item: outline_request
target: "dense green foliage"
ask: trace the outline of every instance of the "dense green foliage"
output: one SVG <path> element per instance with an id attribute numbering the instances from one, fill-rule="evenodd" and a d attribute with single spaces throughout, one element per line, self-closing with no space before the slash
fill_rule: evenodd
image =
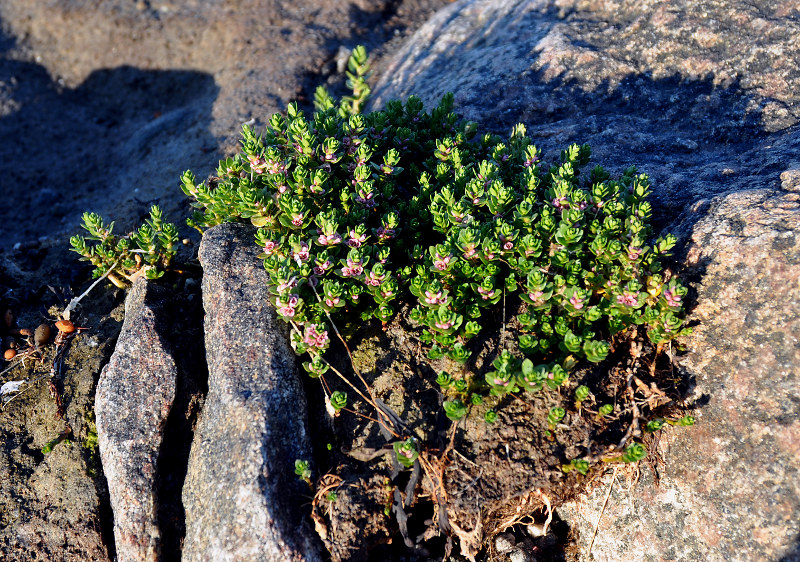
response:
<path id="1" fill-rule="evenodd" d="M 272 115 L 262 135 L 244 124 L 239 155 L 221 161 L 215 176 L 200 184 L 189 170 L 182 175 L 182 188 L 196 210 L 187 223 L 201 231 L 223 222 L 248 221 L 258 228 L 256 237 L 270 281 L 271 304 L 292 327 L 291 343 L 298 354 L 309 354 L 304 367 L 315 378 L 330 368 L 323 356 L 330 343 L 330 331 L 338 318 L 391 320 L 403 302 L 413 302 L 409 318 L 418 328 L 431 360 L 445 358 L 465 366 L 473 354 L 470 343 L 491 319 L 507 327 L 506 304 L 512 305 L 516 346 L 498 350 L 490 371 L 480 377 L 466 371 L 459 377 L 440 371 L 436 381 L 448 398 L 442 406 L 448 418 L 458 421 L 486 397 L 524 391 L 555 391 L 568 383 L 571 370 L 582 360 L 597 363 L 607 358 L 614 335 L 640 325 L 657 347 L 685 333 L 683 307 L 687 289 L 675 278 L 664 275 L 661 262 L 677 241 L 671 234 L 652 238 L 649 179 L 632 167 L 616 178 L 600 166 L 589 167 L 590 147 L 573 144 L 562 151 L 554 164 L 546 163 L 520 123 L 508 137 L 477 133 L 476 125 L 457 118 L 450 93 L 429 113 L 417 97 L 387 103 L 384 110 L 361 114 L 368 93 L 366 52 L 358 47 L 350 59 L 347 77 L 353 93 L 337 103 L 322 87 L 315 92 L 315 112 L 308 116 L 292 103 L 285 114 Z M 154 209 L 153 218 L 130 238 L 116 239 L 96 215 L 84 215 L 85 227 L 97 244 L 90 248 L 81 237 L 73 237 L 72 246 L 104 274 L 116 260 L 126 276 L 143 264 L 168 266 L 177 236 Z M 419 454 L 414 439 L 395 442 L 398 461 L 409 467 Z M 564 407 L 554 407 L 547 416 L 548 436 L 566 415 Z M 588 386 L 577 387 L 572 404 L 578 411 L 591 394 Z M 345 392 L 332 393 L 329 406 L 337 413 L 348 404 Z M 628 448 L 614 459 L 632 462 L 641 458 L 642 450 Z M 586 473 L 586 461 L 574 461 L 563 469 Z M 597 404 L 596 420 L 610 414 L 614 406 Z M 648 432 L 674 421 L 657 419 L 647 425 Z M 489 409 L 484 419 L 494 423 L 498 413 Z"/>
<path id="2" fill-rule="evenodd" d="M 175 255 L 178 242 L 178 231 L 174 224 L 164 222 L 161 210 L 156 206 L 152 206 L 150 214 L 150 218 L 129 236 L 118 236 L 113 234 L 114 222 L 106 225 L 97 213 L 84 212 L 82 226 L 88 233 L 87 237 L 76 235 L 70 239 L 71 250 L 81 255 L 81 260 L 90 262 L 95 268 L 93 272 L 95 277 L 106 275 L 115 284 L 122 287 L 133 280 L 135 275 L 144 274 L 149 280 L 161 277 Z"/>

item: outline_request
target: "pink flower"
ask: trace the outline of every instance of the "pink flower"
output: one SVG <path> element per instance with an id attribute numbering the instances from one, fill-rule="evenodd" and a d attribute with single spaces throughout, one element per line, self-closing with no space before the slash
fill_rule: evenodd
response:
<path id="1" fill-rule="evenodd" d="M 425 299 L 424 299 L 426 303 L 431 305 L 444 304 L 446 299 L 442 299 L 443 295 L 442 291 L 438 291 L 438 292 L 434 294 L 427 290 L 425 292 Z"/>
<path id="2" fill-rule="evenodd" d="M 300 242 L 300 250 L 292 252 L 292 257 L 303 262 L 307 261 L 309 258 L 309 248 L 307 242 Z"/>
<path id="3" fill-rule="evenodd" d="M 265 170 L 267 166 L 267 162 L 262 158 L 258 156 L 248 155 L 247 158 L 253 171 L 258 174 L 262 174 Z"/>
<path id="4" fill-rule="evenodd" d="M 533 301 L 538 304 L 541 303 L 541 299 L 543 295 L 543 291 L 534 291 L 536 292 L 532 292 L 528 293 L 528 297 Z"/>
<path id="5" fill-rule="evenodd" d="M 304 218 L 301 214 L 296 214 L 292 216 L 291 222 L 294 226 L 298 226 L 298 227 L 302 225 Z"/>
<path id="6" fill-rule="evenodd" d="M 678 295 L 671 289 L 667 289 L 663 294 L 668 306 L 673 307 L 678 307 L 681 305 L 682 297 Z"/>
<path id="7" fill-rule="evenodd" d="M 483 300 L 488 300 L 492 298 L 497 294 L 497 290 L 493 289 L 487 289 L 481 286 L 477 289 Z"/>
<path id="8" fill-rule="evenodd" d="M 505 250 L 509 250 L 513 249 L 513 242 L 509 241 L 504 243 L 503 248 Z"/>
<path id="9" fill-rule="evenodd" d="M 355 248 L 360 248 L 362 244 L 366 241 L 366 234 L 358 235 L 354 229 L 349 232 L 350 237 L 347 242 L 348 246 Z"/>
<path id="10" fill-rule="evenodd" d="M 438 321 L 434 323 L 436 327 L 442 330 L 446 330 L 450 328 L 453 325 L 452 322 L 438 322 Z"/>
<path id="11" fill-rule="evenodd" d="M 296 287 L 297 283 L 297 277 L 292 277 L 287 281 L 283 283 L 278 284 L 277 290 L 280 294 L 289 289 Z"/>
<path id="12" fill-rule="evenodd" d="M 351 275 L 358 276 L 363 274 L 363 267 L 362 262 L 357 262 L 357 263 L 353 261 L 349 258 L 347 258 L 347 265 L 351 272 Z"/>
<path id="13" fill-rule="evenodd" d="M 268 256 L 272 254 L 275 250 L 278 245 L 276 242 L 269 240 L 268 239 L 265 243 L 264 248 L 265 254 Z"/>
<path id="14" fill-rule="evenodd" d="M 637 260 L 640 256 L 642 252 L 642 248 L 630 246 L 628 250 L 628 259 L 632 261 L 633 261 Z"/>
<path id="15" fill-rule="evenodd" d="M 638 298 L 636 294 L 626 291 L 622 294 L 617 296 L 617 303 L 627 306 L 636 306 L 638 303 Z"/>
<path id="16" fill-rule="evenodd" d="M 377 228 L 377 234 L 380 240 L 385 240 L 391 238 L 395 235 L 395 229 L 385 229 L 382 227 Z"/>
<path id="17" fill-rule="evenodd" d="M 329 307 L 333 307 L 339 304 L 341 298 L 337 297 L 330 297 L 325 299 L 325 304 Z"/>
<path id="18" fill-rule="evenodd" d="M 573 295 L 569 300 L 569 301 L 577 311 L 584 307 L 584 304 L 583 299 L 574 294 Z"/>
<path id="19" fill-rule="evenodd" d="M 438 270 L 442 271 L 447 269 L 451 261 L 451 256 L 445 256 L 434 261 L 434 265 Z"/>

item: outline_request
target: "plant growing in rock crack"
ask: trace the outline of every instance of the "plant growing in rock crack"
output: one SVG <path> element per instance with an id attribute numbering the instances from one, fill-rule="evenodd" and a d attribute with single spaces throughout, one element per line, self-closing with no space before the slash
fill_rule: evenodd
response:
<path id="1" fill-rule="evenodd" d="M 165 268 L 169 266 L 176 253 L 178 241 L 178 231 L 174 224 L 164 222 L 162 212 L 158 206 L 153 206 L 150 211 L 150 218 L 129 236 L 118 236 L 113 233 L 114 221 L 107 225 L 98 214 L 89 212 L 83 213 L 81 226 L 88 232 L 88 236 L 75 235 L 70 240 L 71 250 L 81 255 L 81 260 L 90 262 L 94 267 L 93 273 L 95 277 L 107 276 L 109 280 L 120 288 L 124 288 L 142 274 L 149 279 L 156 279 L 162 276 Z"/>
<path id="2" fill-rule="evenodd" d="M 386 326 L 404 303 L 412 302 L 408 319 L 417 326 L 431 362 L 445 359 L 456 367 L 452 373 L 440 369 L 435 381 L 443 394 L 443 413 L 456 424 L 475 406 L 486 403 L 485 422 L 496 424 L 503 397 L 542 393 L 552 405 L 541 423 L 545 435 L 555 441 L 564 423 L 588 413 L 587 423 L 602 425 L 628 415 L 632 428 L 618 445 L 605 453 L 567 460 L 561 470 L 586 474 L 594 461 L 633 462 L 643 459 L 647 449 L 627 438 L 637 436 L 640 409 L 611 405 L 602 390 L 569 379 L 579 365 L 603 363 L 616 341 L 631 337 L 631 328 L 641 327 L 657 350 L 690 330 L 684 327 L 683 307 L 687 289 L 660 264 L 677 242 L 670 234 L 653 238 L 649 179 L 631 166 L 616 178 L 600 166 L 588 168 L 590 147 L 574 144 L 563 150 L 555 163 L 546 164 L 521 123 L 506 137 L 477 133 L 476 124 L 458 120 L 450 93 L 428 113 L 416 96 L 388 103 L 383 111 L 360 113 L 369 94 L 367 57 L 363 48 L 356 48 L 348 64 L 348 83 L 354 93 L 337 102 L 321 87 L 316 90 L 313 115 L 307 115 L 293 102 L 284 114 L 274 114 L 261 134 L 244 124 L 239 154 L 221 161 L 214 177 L 200 183 L 189 170 L 181 176 L 181 187 L 195 209 L 187 223 L 201 231 L 224 222 L 248 221 L 258 228 L 255 239 L 269 277 L 270 301 L 280 317 L 291 325 L 291 343 L 310 376 L 320 379 L 332 417 L 348 407 L 348 394 L 330 389 L 325 376 L 331 371 L 373 407 L 398 466 L 421 467 L 432 476 L 436 474 L 425 446 L 375 394 L 352 362 L 358 383 L 333 368 L 325 356 L 334 333 L 343 341 L 336 322 L 377 319 Z M 117 240 L 95 215 L 87 215 L 84 226 L 98 243 L 92 249 L 76 237 L 73 248 L 95 264 L 99 276 L 118 262 L 126 279 L 144 264 L 168 264 L 176 237 L 153 218 L 147 235 Z M 502 315 L 502 333 L 496 356 L 483 374 L 469 370 L 477 346 L 472 342 Z M 655 417 L 645 424 L 645 432 L 657 431 L 665 425 L 690 425 L 693 420 Z M 298 476 L 309 481 L 308 464 L 297 463 Z M 516 342 L 505 348 L 506 327 Z M 162 245 L 140 245 L 142 238 Z"/>
<path id="3" fill-rule="evenodd" d="M 518 344 L 522 357 L 501 349 L 490 370 L 481 377 L 466 371 L 456 378 L 442 372 L 436 381 L 450 398 L 443 405 L 448 418 L 458 421 L 481 396 L 501 396 L 508 393 L 556 391 L 568 383 L 571 370 L 582 360 L 598 364 L 608 356 L 611 338 L 632 326 L 643 325 L 650 340 L 659 347 L 690 330 L 683 327 L 683 300 L 687 291 L 677 278 L 663 274 L 661 262 L 677 241 L 669 233 L 648 243 L 652 235 L 649 179 L 631 166 L 617 179 L 599 166 L 586 170 L 590 147 L 574 144 L 562 151 L 558 162 L 548 166 L 520 123 L 507 139 L 493 134 L 476 135 L 476 125 L 458 120 L 449 94 L 428 114 L 417 97 L 389 102 L 383 111 L 359 113 L 368 93 L 366 53 L 355 49 L 348 66 L 348 82 L 355 92 L 337 104 L 321 86 L 315 94 L 315 112 L 309 117 L 291 103 L 285 115 L 273 114 L 263 135 L 244 124 L 241 153 L 221 162 L 215 177 L 200 184 L 188 170 L 182 177 L 182 188 L 196 209 L 188 224 L 201 230 L 226 221 L 248 220 L 258 228 L 256 236 L 270 280 L 271 301 L 280 316 L 293 325 L 291 343 L 298 354 L 309 354 L 303 368 L 317 378 L 327 371 L 326 353 L 332 319 L 354 314 L 386 323 L 394 316 L 400 299 L 416 299 L 409 319 L 420 327 L 422 341 L 430 344 L 429 359 L 447 358 L 464 365 L 471 357 L 470 341 L 483 330 L 486 318 L 507 299 L 519 299 Z M 578 408 L 589 394 L 584 385 L 574 397 Z M 602 405 L 597 419 L 610 412 Z"/>

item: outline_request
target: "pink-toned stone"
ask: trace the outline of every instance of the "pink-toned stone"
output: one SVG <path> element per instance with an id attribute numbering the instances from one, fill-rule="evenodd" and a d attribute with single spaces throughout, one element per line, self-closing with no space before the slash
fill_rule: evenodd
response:
<path id="1" fill-rule="evenodd" d="M 175 397 L 177 369 L 169 350 L 165 348 L 159 327 L 162 322 L 161 301 L 164 289 L 154 286 L 141 277 L 135 282 L 126 299 L 125 320 L 113 355 L 101 374 L 96 391 L 95 412 L 100 454 L 114 514 L 114 536 L 118 562 L 155 562 L 160 559 L 161 533 L 158 525 L 156 487 L 159 469 L 157 462 L 167 417 Z"/>

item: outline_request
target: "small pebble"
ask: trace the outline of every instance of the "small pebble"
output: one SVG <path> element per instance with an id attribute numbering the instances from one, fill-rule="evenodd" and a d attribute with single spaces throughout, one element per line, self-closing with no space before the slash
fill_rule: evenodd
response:
<path id="1" fill-rule="evenodd" d="M 37 347 L 41 346 L 45 344 L 49 341 L 51 333 L 50 326 L 47 324 L 40 324 L 36 329 L 34 333 L 34 342 Z"/>
<path id="2" fill-rule="evenodd" d="M 495 547 L 498 553 L 504 554 L 510 552 L 514 547 L 516 543 L 515 539 L 513 535 L 509 533 L 504 534 L 500 535 L 495 539 Z"/>
<path id="3" fill-rule="evenodd" d="M 528 553 L 522 550 L 514 550 L 509 553 L 509 560 L 512 562 L 535 562 L 535 558 Z"/>
<path id="4" fill-rule="evenodd" d="M 537 538 L 541 537 L 545 535 L 545 531 L 544 524 L 539 523 L 535 523 L 527 526 L 527 530 L 530 536 Z"/>

